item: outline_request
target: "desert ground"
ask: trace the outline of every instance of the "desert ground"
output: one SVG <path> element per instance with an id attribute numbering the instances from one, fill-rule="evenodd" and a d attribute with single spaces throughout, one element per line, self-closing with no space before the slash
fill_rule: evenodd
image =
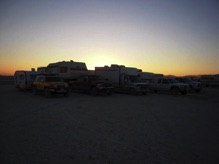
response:
<path id="1" fill-rule="evenodd" d="M 219 163 L 219 89 L 206 88 L 200 93 L 190 93 L 186 95 L 173 95 L 166 93 L 150 93 L 143 95 L 114 94 L 110 96 L 92 96 L 80 93 L 71 93 L 70 97 L 55 96 L 50 98 L 46 98 L 42 95 L 34 95 L 29 91 L 17 91 L 12 84 L 0 85 L 0 127 L 1 131 L 0 136 L 0 164 L 51 164 L 61 163 L 66 164 L 71 163 L 100 164 L 176 164 L 199 164 L 203 163 L 210 164 Z"/>

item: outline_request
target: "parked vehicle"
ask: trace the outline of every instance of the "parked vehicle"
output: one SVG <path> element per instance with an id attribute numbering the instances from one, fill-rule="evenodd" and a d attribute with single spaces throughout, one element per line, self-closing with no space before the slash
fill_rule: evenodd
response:
<path id="1" fill-rule="evenodd" d="M 179 83 L 175 78 L 171 77 L 162 77 L 164 78 L 159 78 L 155 79 L 153 84 L 150 85 L 150 89 L 155 92 L 160 91 L 167 91 L 172 93 L 175 94 L 181 93 L 185 95 L 185 93 L 186 95 L 189 87 L 187 84 Z"/>
<path id="2" fill-rule="evenodd" d="M 142 72 L 141 75 L 142 82 L 143 82 L 147 83 L 149 88 L 150 88 L 150 85 L 154 83 L 154 79 L 158 78 L 162 78 L 163 76 L 163 74 L 157 74 L 149 72 Z"/>
<path id="3" fill-rule="evenodd" d="M 106 78 L 112 82 L 115 88 L 115 91 L 120 92 L 135 94 L 141 93 L 142 94 L 146 94 L 148 91 L 148 84 L 143 82 L 142 83 L 141 74 L 142 71 L 139 69 L 135 68 L 116 65 L 111 65 L 111 67 L 106 66 L 104 67 L 95 67 L 95 73 L 104 77 L 105 78 Z"/>
<path id="4" fill-rule="evenodd" d="M 63 94 L 64 96 L 68 96 L 69 94 L 69 85 L 65 82 L 64 82 L 62 78 L 56 76 L 52 76 L 40 75 L 39 77 L 38 75 L 33 83 L 33 92 L 34 94 L 43 93 L 46 97 L 50 97 L 53 94 Z"/>
<path id="5" fill-rule="evenodd" d="M 54 74 L 62 78 L 68 83 L 70 84 L 77 79 L 80 75 L 87 74 L 87 70 L 88 71 L 85 63 L 81 62 L 75 62 L 71 60 L 72 61 L 65 61 L 53 63 L 48 64 L 48 66 L 46 67 L 38 67 L 38 69 L 37 70 L 41 72 L 50 73 Z"/>
<path id="6" fill-rule="evenodd" d="M 200 78 L 200 82 L 201 82 L 203 86 L 208 87 L 219 87 L 219 74 L 214 74 L 216 75 L 201 75 Z"/>
<path id="7" fill-rule="evenodd" d="M 190 85 L 189 86 L 189 90 L 197 92 L 200 92 L 202 88 L 202 86 L 200 82 L 196 81 L 194 81 L 188 77 L 178 77 L 174 78 L 179 82 L 182 83 Z"/>
<path id="8" fill-rule="evenodd" d="M 14 83 L 16 88 L 22 90 L 27 90 L 32 89 L 32 85 L 36 77 L 36 76 L 40 74 L 40 72 L 34 71 L 35 70 L 29 71 L 19 70 L 15 72 L 14 75 Z"/>
<path id="9" fill-rule="evenodd" d="M 73 82 L 71 86 L 72 88 L 72 90 L 77 91 L 87 92 L 91 94 L 92 95 L 97 95 L 101 93 L 107 94 L 110 95 L 112 94 L 113 88 L 112 82 L 109 81 L 98 75 L 92 74 L 88 74 L 90 75 L 84 75 L 80 76 L 77 80 Z"/>

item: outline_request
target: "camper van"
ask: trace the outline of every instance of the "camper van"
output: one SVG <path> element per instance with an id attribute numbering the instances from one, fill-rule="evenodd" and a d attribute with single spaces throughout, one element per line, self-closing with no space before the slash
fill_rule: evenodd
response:
<path id="1" fill-rule="evenodd" d="M 73 81 L 74 81 L 80 76 L 84 74 L 87 74 L 87 68 L 85 63 L 81 62 L 75 62 L 72 60 L 68 61 L 65 61 L 53 63 L 48 64 L 48 66 L 46 67 L 39 67 L 37 70 L 41 72 L 50 73 L 60 77 L 64 79 L 66 82 L 71 83 Z"/>
<path id="2" fill-rule="evenodd" d="M 41 73 L 33 70 L 29 71 L 19 70 L 15 72 L 14 75 L 14 83 L 16 88 L 22 90 L 27 90 L 32 88 L 33 81 L 35 80 L 36 76 L 40 74 Z"/>
<path id="3" fill-rule="evenodd" d="M 95 67 L 95 73 L 98 75 L 100 75 L 105 78 L 111 81 L 112 81 L 113 84 L 115 88 L 115 91 L 128 93 L 135 94 L 139 93 L 146 94 L 148 91 L 148 84 L 143 82 L 142 81 L 140 75 L 141 77 L 141 74 L 142 70 L 136 68 L 130 67 L 126 67 L 122 65 L 119 65 L 113 64 L 109 67 L 110 66 L 99 67 Z"/>

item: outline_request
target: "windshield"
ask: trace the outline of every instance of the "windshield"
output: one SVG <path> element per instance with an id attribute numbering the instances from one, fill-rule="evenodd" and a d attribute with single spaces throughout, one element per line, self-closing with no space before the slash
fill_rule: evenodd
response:
<path id="1" fill-rule="evenodd" d="M 140 77 L 138 76 L 129 76 L 131 82 L 142 82 Z"/>
<path id="2" fill-rule="evenodd" d="M 185 78 L 185 81 L 188 82 L 192 82 L 192 80 L 188 78 Z"/>
<path id="3" fill-rule="evenodd" d="M 30 75 L 30 79 L 32 80 L 36 80 L 35 79 L 37 75 Z"/>
<path id="4" fill-rule="evenodd" d="M 44 81 L 49 82 L 63 82 L 63 80 L 61 78 L 57 77 L 46 77 L 46 80 Z"/>
<path id="5" fill-rule="evenodd" d="M 178 81 L 176 79 L 172 78 L 171 78 L 167 80 L 171 83 L 178 83 Z"/>
<path id="6" fill-rule="evenodd" d="M 96 75 L 92 75 L 91 74 L 90 79 L 95 80 L 105 80 L 102 76 Z"/>

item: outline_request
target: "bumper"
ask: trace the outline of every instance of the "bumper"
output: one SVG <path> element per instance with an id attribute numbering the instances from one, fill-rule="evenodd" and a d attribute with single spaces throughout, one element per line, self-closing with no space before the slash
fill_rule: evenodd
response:
<path id="1" fill-rule="evenodd" d="M 69 92 L 69 90 L 68 89 L 64 89 L 63 87 L 63 89 L 59 88 L 60 89 L 50 89 L 48 90 L 52 93 L 63 94 Z"/>
<path id="2" fill-rule="evenodd" d="M 108 93 L 113 92 L 114 88 L 115 87 L 97 87 L 97 91 L 99 92 Z"/>

